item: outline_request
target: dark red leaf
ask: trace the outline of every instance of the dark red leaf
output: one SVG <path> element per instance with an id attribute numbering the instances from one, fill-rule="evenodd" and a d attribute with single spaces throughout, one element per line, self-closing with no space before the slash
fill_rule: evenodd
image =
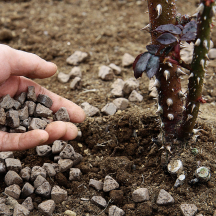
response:
<path id="1" fill-rule="evenodd" d="M 180 35 L 182 31 L 178 26 L 171 24 L 167 24 L 165 25 L 161 25 L 154 30 L 161 33 L 162 33 L 166 32 L 179 35 L 179 33 Z"/>
<path id="2" fill-rule="evenodd" d="M 147 75 L 150 80 L 157 72 L 158 72 L 160 60 L 158 56 L 152 55 L 150 58 L 146 67 Z"/>
<path id="3" fill-rule="evenodd" d="M 176 37 L 169 33 L 165 33 L 161 35 L 157 38 L 157 40 L 158 42 L 164 45 L 168 45 L 173 43 L 176 42 L 177 42 L 177 41 Z"/>
<path id="4" fill-rule="evenodd" d="M 183 35 L 189 33 L 196 33 L 197 31 L 197 22 L 193 20 L 191 21 L 185 25 L 183 31 Z"/>
<path id="5" fill-rule="evenodd" d="M 138 78 L 142 76 L 142 74 L 146 69 L 146 67 L 150 58 L 152 55 L 150 53 L 146 52 L 145 53 L 138 55 L 135 60 L 133 64 L 134 76 L 136 78 Z"/>
<path id="6" fill-rule="evenodd" d="M 154 55 L 157 53 L 160 47 L 160 45 L 156 45 L 152 44 L 151 45 L 147 45 L 146 47 L 149 53 L 153 54 Z"/>

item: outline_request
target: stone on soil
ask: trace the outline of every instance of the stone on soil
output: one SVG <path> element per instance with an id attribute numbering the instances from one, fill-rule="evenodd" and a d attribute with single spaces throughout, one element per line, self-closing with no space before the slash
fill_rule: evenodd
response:
<path id="1" fill-rule="evenodd" d="M 159 205 L 165 205 L 172 204 L 174 203 L 174 199 L 173 198 L 168 192 L 163 189 L 161 189 L 158 196 L 156 203 Z"/>
<path id="2" fill-rule="evenodd" d="M 40 117 L 43 118 L 41 117 L 47 118 L 52 116 L 53 111 L 48 108 L 45 106 L 39 103 L 36 105 L 35 114 L 36 117 Z"/>
<path id="3" fill-rule="evenodd" d="M 116 180 L 114 180 L 111 176 L 107 175 L 105 178 L 104 182 L 103 189 L 104 192 L 108 192 L 115 189 L 119 188 L 119 185 Z"/>
<path id="4" fill-rule="evenodd" d="M 26 128 L 23 126 L 19 126 L 19 127 L 12 129 L 11 128 L 9 132 L 12 133 L 25 133 L 26 132 Z"/>
<path id="5" fill-rule="evenodd" d="M 5 163 L 7 168 L 7 170 L 11 170 L 17 172 L 17 173 L 20 172 L 20 171 L 22 167 L 21 163 L 19 159 L 10 158 L 6 158 L 8 159 L 5 159 Z"/>
<path id="6" fill-rule="evenodd" d="M 101 112 L 107 115 L 111 115 L 115 114 L 115 113 L 117 110 L 117 108 L 115 104 L 113 103 L 109 103 L 105 105 L 101 110 Z"/>
<path id="7" fill-rule="evenodd" d="M 70 168 L 69 179 L 71 181 L 76 181 L 81 179 L 81 174 L 82 176 L 81 170 L 78 168 Z"/>
<path id="8" fill-rule="evenodd" d="M 6 167 L 4 163 L 2 162 L 0 162 L 0 173 L 5 173 L 6 171 Z"/>
<path id="9" fill-rule="evenodd" d="M 11 151 L 7 151 L 5 152 L 0 152 L 0 161 L 3 162 L 4 162 L 6 158 L 14 158 L 13 152 Z"/>
<path id="10" fill-rule="evenodd" d="M 59 140 L 55 140 L 53 143 L 52 148 L 52 152 L 53 154 L 57 154 L 61 152 L 65 147 L 67 144 L 65 141 Z"/>
<path id="11" fill-rule="evenodd" d="M 127 53 L 125 53 L 122 58 L 122 65 L 123 67 L 127 67 L 132 65 L 135 59 L 133 56 Z"/>
<path id="12" fill-rule="evenodd" d="M 73 149 L 72 145 L 68 144 L 66 144 L 65 148 L 60 152 L 59 156 L 64 159 L 73 159 L 75 154 L 74 147 Z"/>
<path id="13" fill-rule="evenodd" d="M 31 168 L 30 167 L 26 167 L 22 169 L 21 168 L 20 174 L 21 178 L 26 181 L 29 181 L 31 174 Z"/>
<path id="14" fill-rule="evenodd" d="M 39 166 L 34 166 L 31 171 L 31 180 L 33 181 L 38 177 L 36 176 L 40 175 L 45 178 L 46 178 L 46 173 L 45 169 Z"/>
<path id="15" fill-rule="evenodd" d="M 56 172 L 52 164 L 50 163 L 45 163 L 44 162 L 43 167 L 46 171 L 48 176 L 52 177 L 56 175 Z"/>
<path id="16" fill-rule="evenodd" d="M 181 204 L 180 207 L 181 211 L 183 215 L 184 216 L 194 216 L 196 213 L 198 209 L 197 209 L 196 205 L 192 204 Z"/>
<path id="17" fill-rule="evenodd" d="M 113 70 L 109 67 L 104 65 L 103 65 L 99 68 L 99 72 L 98 75 L 102 80 L 107 81 L 113 80 L 114 76 Z"/>
<path id="18" fill-rule="evenodd" d="M 65 107 L 62 107 L 55 113 L 54 118 L 55 121 L 59 121 L 70 122 L 70 118 L 67 110 Z"/>
<path id="19" fill-rule="evenodd" d="M 14 209 L 14 211 L 13 216 L 28 216 L 30 213 L 30 211 L 22 205 L 18 204 L 17 204 Z"/>
<path id="20" fill-rule="evenodd" d="M 35 190 L 35 193 L 42 196 L 42 197 L 49 198 L 50 197 L 51 189 L 51 184 L 50 186 L 49 182 L 45 181 L 47 182 L 45 182 L 41 185 Z"/>
<path id="21" fill-rule="evenodd" d="M 35 180 L 34 183 L 34 188 L 37 188 L 43 184 L 43 183 L 47 181 L 46 178 L 42 177 L 44 176 L 38 175 Z"/>
<path id="22" fill-rule="evenodd" d="M 24 104 L 24 103 L 26 99 L 27 93 L 26 92 L 22 92 L 21 94 L 14 98 L 22 104 Z"/>
<path id="23" fill-rule="evenodd" d="M 12 128 L 16 128 L 20 126 L 19 112 L 16 110 L 9 110 L 6 114 L 6 122 L 7 126 L 11 127 Z"/>
<path id="24" fill-rule="evenodd" d="M 34 188 L 30 183 L 26 182 L 23 187 L 22 190 L 22 197 L 25 198 L 29 196 L 34 193 Z"/>
<path id="25" fill-rule="evenodd" d="M 39 156 L 45 156 L 49 155 L 52 151 L 52 148 L 48 145 L 40 145 L 42 146 L 38 146 L 36 147 L 36 151 L 38 155 Z"/>
<path id="26" fill-rule="evenodd" d="M 22 178 L 14 171 L 10 170 L 6 173 L 4 180 L 7 186 L 9 186 L 13 184 L 16 184 L 21 185 L 23 182 Z"/>
<path id="27" fill-rule="evenodd" d="M 120 75 L 121 73 L 121 68 L 118 66 L 112 63 L 108 66 L 112 69 L 113 69 L 113 70 L 115 74 L 116 75 Z"/>
<path id="28" fill-rule="evenodd" d="M 60 167 L 60 171 L 63 172 L 67 171 L 69 169 L 73 166 L 73 161 L 69 159 L 60 159 L 58 162 L 58 163 Z"/>
<path id="29" fill-rule="evenodd" d="M 43 213 L 48 215 L 51 216 L 55 209 L 55 202 L 52 200 L 48 200 L 46 201 L 45 201 L 41 203 L 38 205 L 38 209 Z"/>
<path id="30" fill-rule="evenodd" d="M 68 64 L 76 66 L 77 65 L 85 60 L 88 56 L 89 55 L 85 52 L 77 51 L 75 51 L 72 55 L 67 58 L 66 61 Z"/>
<path id="31" fill-rule="evenodd" d="M 39 94 L 37 98 L 37 102 L 38 102 L 48 108 L 50 108 L 52 106 L 53 102 L 51 98 L 46 95 L 43 94 Z"/>
<path id="32" fill-rule="evenodd" d="M 134 78 L 130 78 L 128 79 L 124 82 L 123 91 L 124 93 L 128 95 L 129 94 L 134 90 L 138 89 L 139 85 L 139 81 Z"/>
<path id="33" fill-rule="evenodd" d="M 124 83 L 125 83 L 122 79 L 118 78 L 118 79 L 114 81 L 114 82 L 111 86 L 111 88 L 115 89 L 116 88 L 121 87 L 123 90 Z"/>
<path id="34" fill-rule="evenodd" d="M 132 198 L 134 202 L 139 202 L 148 201 L 149 199 L 149 192 L 147 188 L 138 188 L 140 189 L 136 189 L 132 194 Z"/>
<path id="35" fill-rule="evenodd" d="M 95 204 L 100 207 L 105 208 L 107 205 L 107 203 L 105 199 L 101 196 L 94 196 L 91 198 L 91 202 Z"/>
<path id="36" fill-rule="evenodd" d="M 121 216 L 125 215 L 125 212 L 121 209 L 114 205 L 113 205 L 111 206 L 110 206 L 109 210 L 109 214 L 107 215 L 112 216 Z"/>
<path id="37" fill-rule="evenodd" d="M 10 196 L 15 199 L 19 199 L 21 192 L 20 186 L 16 184 L 12 184 L 14 185 L 11 185 L 5 188 L 5 192 L 4 190 L 5 194 L 6 194 Z"/>
<path id="38" fill-rule="evenodd" d="M 81 78 L 80 77 L 76 77 L 71 81 L 70 85 L 70 89 L 74 90 L 77 89 L 81 88 Z"/>
<path id="39" fill-rule="evenodd" d="M 63 83 L 67 83 L 68 82 L 70 78 L 69 74 L 66 74 L 62 72 L 59 72 L 58 74 L 58 78 L 59 82 Z"/>
<path id="40" fill-rule="evenodd" d="M 142 102 L 143 98 L 144 97 L 135 90 L 133 90 L 130 95 L 128 99 L 129 101 L 134 102 Z"/>
<path id="41" fill-rule="evenodd" d="M 68 210 L 67 209 L 64 213 L 64 215 L 71 216 L 77 216 L 77 215 L 74 211 Z"/>
<path id="42" fill-rule="evenodd" d="M 23 201 L 22 205 L 27 209 L 30 211 L 32 211 L 34 208 L 33 201 L 32 203 L 32 198 L 31 197 L 28 197 Z"/>
<path id="43" fill-rule="evenodd" d="M 216 48 L 212 48 L 212 50 L 211 48 L 208 54 L 209 58 L 211 59 L 215 59 L 216 57 Z"/>
<path id="44" fill-rule="evenodd" d="M 104 183 L 100 181 L 94 179 L 90 179 L 89 184 L 89 186 L 91 186 L 95 188 L 95 189 L 99 191 L 103 189 L 103 185 Z"/>
<path id="45" fill-rule="evenodd" d="M 1 203 L 0 206 L 0 215 L 8 216 L 12 216 L 13 214 L 10 210 L 9 206 L 3 203 Z"/>
<path id="46" fill-rule="evenodd" d="M 117 110 L 124 110 L 128 107 L 129 101 L 125 98 L 118 98 L 114 100 L 113 101 L 114 104 L 117 108 Z"/>
<path id="47" fill-rule="evenodd" d="M 99 114 L 100 110 L 97 108 L 91 105 L 87 102 L 85 102 L 81 104 L 81 107 L 84 111 L 87 116 L 91 117 L 96 115 Z"/>
<path id="48" fill-rule="evenodd" d="M 69 75 L 69 77 L 73 79 L 73 78 L 77 77 L 82 78 L 82 72 L 80 67 L 73 67 L 70 72 Z"/>
<path id="49" fill-rule="evenodd" d="M 57 185 L 53 187 L 51 193 L 51 199 L 55 201 L 56 204 L 61 203 L 66 200 L 67 200 L 67 191 L 63 189 L 62 189 L 58 186 Z"/>
<path id="50" fill-rule="evenodd" d="M 31 122 L 29 127 L 27 128 L 30 130 L 42 129 L 43 130 L 46 128 L 47 124 L 47 122 L 39 118 L 33 118 Z"/>
<path id="51" fill-rule="evenodd" d="M 73 166 L 75 166 L 81 162 L 83 157 L 82 156 L 82 155 L 76 152 L 75 153 L 72 159 L 73 161 Z"/>

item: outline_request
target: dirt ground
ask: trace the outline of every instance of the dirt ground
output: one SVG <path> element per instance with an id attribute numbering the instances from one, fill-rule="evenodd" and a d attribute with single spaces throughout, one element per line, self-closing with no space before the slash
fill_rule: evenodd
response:
<path id="1" fill-rule="evenodd" d="M 77 152 L 83 155 L 83 160 L 77 167 L 82 170 L 82 180 L 73 182 L 68 181 L 68 173 L 59 174 L 53 179 L 47 179 L 52 185 L 56 184 L 67 190 L 69 198 L 61 204 L 57 205 L 53 215 L 62 215 L 65 210 L 69 209 L 75 211 L 78 216 L 108 215 L 108 207 L 105 211 L 88 201 L 81 201 L 81 198 L 90 198 L 94 195 L 102 195 L 110 204 L 114 204 L 123 209 L 127 216 L 142 215 L 169 215 L 173 216 L 181 215 L 180 208 L 181 203 L 196 204 L 199 213 L 206 215 L 213 215 L 216 205 L 216 186 L 215 182 L 216 172 L 216 148 L 215 144 L 216 124 L 216 104 L 215 71 L 216 64 L 211 61 L 203 93 L 208 103 L 201 106 L 201 110 L 196 128 L 203 128 L 198 137 L 183 145 L 172 147 L 176 154 L 171 156 L 182 160 L 186 174 L 186 182 L 178 188 L 174 188 L 175 179 L 163 170 L 161 166 L 161 148 L 152 141 L 159 134 L 159 124 L 154 100 L 148 98 L 148 78 L 144 75 L 140 81 L 140 87 L 139 91 L 145 99 L 140 103 L 130 103 L 127 109 L 112 116 L 105 116 L 101 114 L 95 117 L 88 117 L 84 123 L 78 125 L 83 135 L 79 141 L 70 141 Z M 11 1 L 0 0 L 0 27 L 11 31 L 0 42 L 9 45 L 14 48 L 34 53 L 45 59 L 56 63 L 60 72 L 69 73 L 72 67 L 66 64 L 66 58 L 78 50 L 90 53 L 87 61 L 80 64 L 83 73 L 81 89 L 72 91 L 69 87 L 70 83 L 62 84 L 57 79 L 57 75 L 47 79 L 36 81 L 48 89 L 78 104 L 87 102 L 100 109 L 113 99 L 110 94 L 112 81 L 105 82 L 98 78 L 98 69 L 100 65 L 107 65 L 112 62 L 123 69 L 122 75 L 114 77 L 125 80 L 133 76 L 132 68 L 122 68 L 121 58 L 125 52 L 129 53 L 135 57 L 144 51 L 147 44 L 150 40 L 150 34 L 139 30 L 148 24 L 148 18 L 146 1 L 124 0 L 71 0 L 55 1 L 51 0 Z M 107 174 L 111 175 L 120 185 L 120 189 L 124 193 L 120 198 L 113 200 L 109 193 L 99 192 L 92 188 L 88 184 L 91 178 L 103 181 Z M 38 157 L 34 149 L 21 152 L 15 152 L 15 158 L 19 158 L 24 166 L 43 165 L 44 162 L 52 162 L 54 157 Z M 195 169 L 202 164 L 210 168 L 212 177 L 208 183 L 198 184 L 192 186 L 187 182 L 192 179 Z M 132 192 L 139 187 L 147 187 L 150 192 L 150 201 L 135 204 L 131 197 Z M 175 203 L 168 206 L 160 206 L 155 203 L 160 189 L 165 189 L 173 196 Z M 198 1 L 194 0 L 182 0 L 177 2 L 179 12 L 193 14 L 197 5 Z M 5 185 L 1 176 L 1 185 L 0 192 L 4 191 Z M 34 203 L 40 202 L 44 199 L 34 196 Z M 198 154 L 192 154 L 191 148 L 198 148 Z M 41 215 L 36 208 L 31 215 Z M 84 93 L 84 90 L 97 89 L 97 91 Z M 213 30 L 213 42 L 216 37 L 214 37 L 216 31 Z"/>

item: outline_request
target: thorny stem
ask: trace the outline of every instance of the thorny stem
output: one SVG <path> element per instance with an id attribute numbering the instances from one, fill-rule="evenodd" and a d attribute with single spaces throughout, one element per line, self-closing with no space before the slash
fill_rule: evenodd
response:
<path id="1" fill-rule="evenodd" d="M 193 58 L 191 68 L 191 75 L 189 81 L 188 90 L 189 88 L 189 93 L 187 97 L 186 106 L 186 110 L 184 113 L 182 124 L 179 131 L 179 138 L 183 137 L 188 138 L 191 133 L 193 129 L 198 115 L 200 104 L 202 101 L 202 91 L 204 75 L 205 75 L 206 60 L 208 60 L 208 52 L 210 45 L 210 34 L 211 28 L 212 18 L 215 14 L 213 8 L 214 2 L 207 0 L 201 0 L 200 5 L 201 10 L 199 10 L 197 24 L 198 22 L 197 31 L 197 39 L 195 44 Z"/>
<path id="2" fill-rule="evenodd" d="M 170 142 L 176 135 L 177 129 L 182 118 L 182 109 L 183 103 L 181 99 L 178 94 L 181 90 L 181 85 L 180 80 L 176 73 L 178 66 L 175 64 L 169 64 L 161 62 L 159 71 L 156 76 L 156 79 L 158 79 L 160 86 L 157 87 L 159 95 L 158 102 L 160 107 L 162 111 L 160 115 L 164 134 L 165 141 Z M 160 35 L 154 31 L 158 26 L 168 24 L 174 24 L 177 22 L 175 17 L 176 13 L 175 0 L 148 0 L 149 16 L 151 27 L 151 34 L 152 44 L 158 44 L 156 38 Z M 165 70 L 169 72 L 170 76 L 166 78 L 164 75 Z M 161 14 L 159 15 L 160 11 L 156 10 L 162 8 Z"/>

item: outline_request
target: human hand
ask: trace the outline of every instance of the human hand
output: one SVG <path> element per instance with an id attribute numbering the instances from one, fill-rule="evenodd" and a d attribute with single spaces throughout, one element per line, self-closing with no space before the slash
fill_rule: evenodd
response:
<path id="1" fill-rule="evenodd" d="M 35 88 L 36 95 L 40 94 L 44 94 L 48 96 L 52 99 L 53 103 L 51 109 L 54 113 L 61 107 L 65 107 L 69 114 L 71 122 L 63 122 L 59 121 L 52 122 L 47 126 L 45 130 L 34 130 L 24 133 L 9 133 L 0 131 L 0 151 L 24 150 L 27 149 L 32 148 L 38 145 L 51 143 L 58 139 L 67 140 L 71 140 L 76 137 L 78 132 L 77 128 L 72 122 L 77 123 L 84 121 L 85 117 L 85 113 L 80 107 L 72 102 L 49 91 L 38 84 L 29 79 L 25 78 L 24 76 L 31 78 L 46 78 L 51 76 L 56 73 L 57 69 L 56 65 L 50 62 L 47 62 L 39 57 L 37 55 L 13 49 L 8 46 L 4 45 L 0 45 L 0 97 L 8 94 L 12 97 L 18 95 L 22 92 L 27 91 L 27 86 L 34 86 Z"/>

